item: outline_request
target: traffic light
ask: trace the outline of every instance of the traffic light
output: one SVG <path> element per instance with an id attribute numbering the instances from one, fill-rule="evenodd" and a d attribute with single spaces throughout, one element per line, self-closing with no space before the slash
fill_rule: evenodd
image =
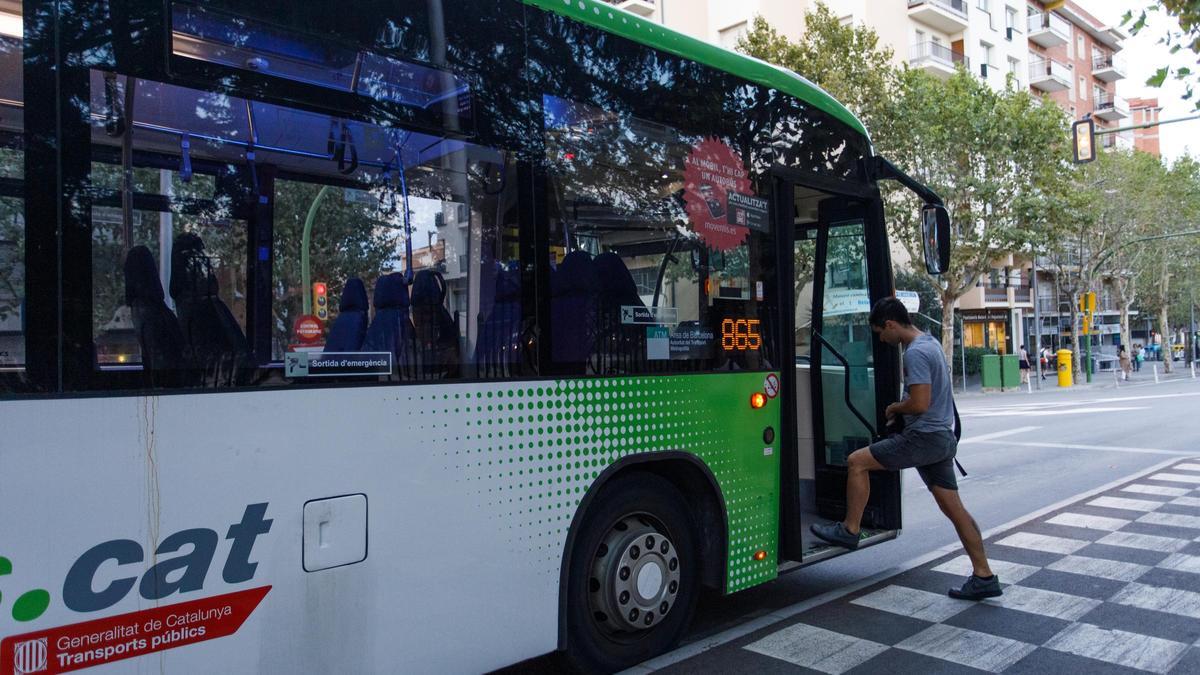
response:
<path id="1" fill-rule="evenodd" d="M 329 317 L 327 291 L 327 285 L 323 282 L 315 282 L 312 289 L 313 305 L 313 310 L 315 317 L 322 321 L 326 321 Z"/>
<path id="2" fill-rule="evenodd" d="M 1088 314 L 1084 314 L 1082 318 L 1082 328 L 1081 335 L 1091 335 L 1091 321 L 1092 317 Z"/>
<path id="3" fill-rule="evenodd" d="M 1079 300 L 1079 311 L 1086 314 L 1094 314 L 1096 303 L 1096 294 L 1093 290 L 1080 295 Z"/>
<path id="4" fill-rule="evenodd" d="M 1073 163 L 1080 164 L 1096 160 L 1095 143 L 1095 125 L 1092 119 L 1088 118 L 1072 123 Z"/>

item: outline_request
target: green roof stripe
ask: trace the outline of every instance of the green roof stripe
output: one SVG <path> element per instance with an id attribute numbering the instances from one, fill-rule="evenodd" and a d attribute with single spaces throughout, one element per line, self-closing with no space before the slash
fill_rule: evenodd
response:
<path id="1" fill-rule="evenodd" d="M 721 48 L 670 29 L 598 0 L 522 0 L 526 4 L 559 14 L 648 46 L 719 69 L 754 83 L 775 89 L 795 97 L 827 113 L 869 139 L 869 134 L 860 120 L 832 96 L 800 75 L 749 56 Z"/>

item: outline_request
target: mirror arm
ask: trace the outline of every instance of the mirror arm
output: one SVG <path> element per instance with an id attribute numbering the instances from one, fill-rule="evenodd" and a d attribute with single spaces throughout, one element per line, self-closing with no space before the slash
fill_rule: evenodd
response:
<path id="1" fill-rule="evenodd" d="M 913 178 L 897 167 L 886 158 L 880 155 L 875 155 L 868 160 L 868 171 L 869 177 L 872 181 L 887 180 L 895 180 L 913 192 L 927 203 L 944 206 L 943 200 L 930 188 Z"/>

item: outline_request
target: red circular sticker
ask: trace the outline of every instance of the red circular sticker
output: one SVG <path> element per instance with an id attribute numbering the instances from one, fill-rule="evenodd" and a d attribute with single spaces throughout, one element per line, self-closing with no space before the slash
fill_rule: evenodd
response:
<path id="1" fill-rule="evenodd" d="M 752 195 L 749 177 L 741 159 L 729 146 L 719 140 L 709 139 L 698 144 L 685 159 L 685 185 L 684 200 L 692 229 L 703 239 L 709 248 L 719 251 L 726 251 L 741 245 L 749 231 L 744 223 L 739 223 L 729 204 L 729 194 Z"/>
<path id="2" fill-rule="evenodd" d="M 302 315 L 295 321 L 294 331 L 296 338 L 303 343 L 312 343 L 320 340 L 323 333 L 322 325 L 319 319 L 311 315 Z"/>
<path id="3" fill-rule="evenodd" d="M 779 394 L 780 383 L 777 375 L 773 373 L 767 376 L 764 381 L 764 393 L 770 398 L 774 398 Z"/>

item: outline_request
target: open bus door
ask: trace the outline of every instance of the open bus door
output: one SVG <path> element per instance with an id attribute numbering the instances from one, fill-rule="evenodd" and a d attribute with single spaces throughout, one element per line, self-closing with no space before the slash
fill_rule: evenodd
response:
<path id="1" fill-rule="evenodd" d="M 878 434 L 882 408 L 899 397 L 899 353 L 876 339 L 867 321 L 873 301 L 892 293 L 892 278 L 881 204 L 876 194 L 846 195 L 815 189 L 781 178 L 775 184 L 781 236 L 780 256 L 783 308 L 790 302 L 795 311 L 785 313 L 784 330 L 792 333 L 781 341 L 795 367 L 784 371 L 783 393 L 790 401 L 785 405 L 781 521 L 782 559 L 805 565 L 847 552 L 817 540 L 807 529 L 812 522 L 842 519 L 846 506 L 846 456 L 869 443 Z M 901 524 L 900 472 L 874 472 L 871 476 L 871 493 L 862 524 L 868 535 L 860 547 L 894 538 Z"/>

